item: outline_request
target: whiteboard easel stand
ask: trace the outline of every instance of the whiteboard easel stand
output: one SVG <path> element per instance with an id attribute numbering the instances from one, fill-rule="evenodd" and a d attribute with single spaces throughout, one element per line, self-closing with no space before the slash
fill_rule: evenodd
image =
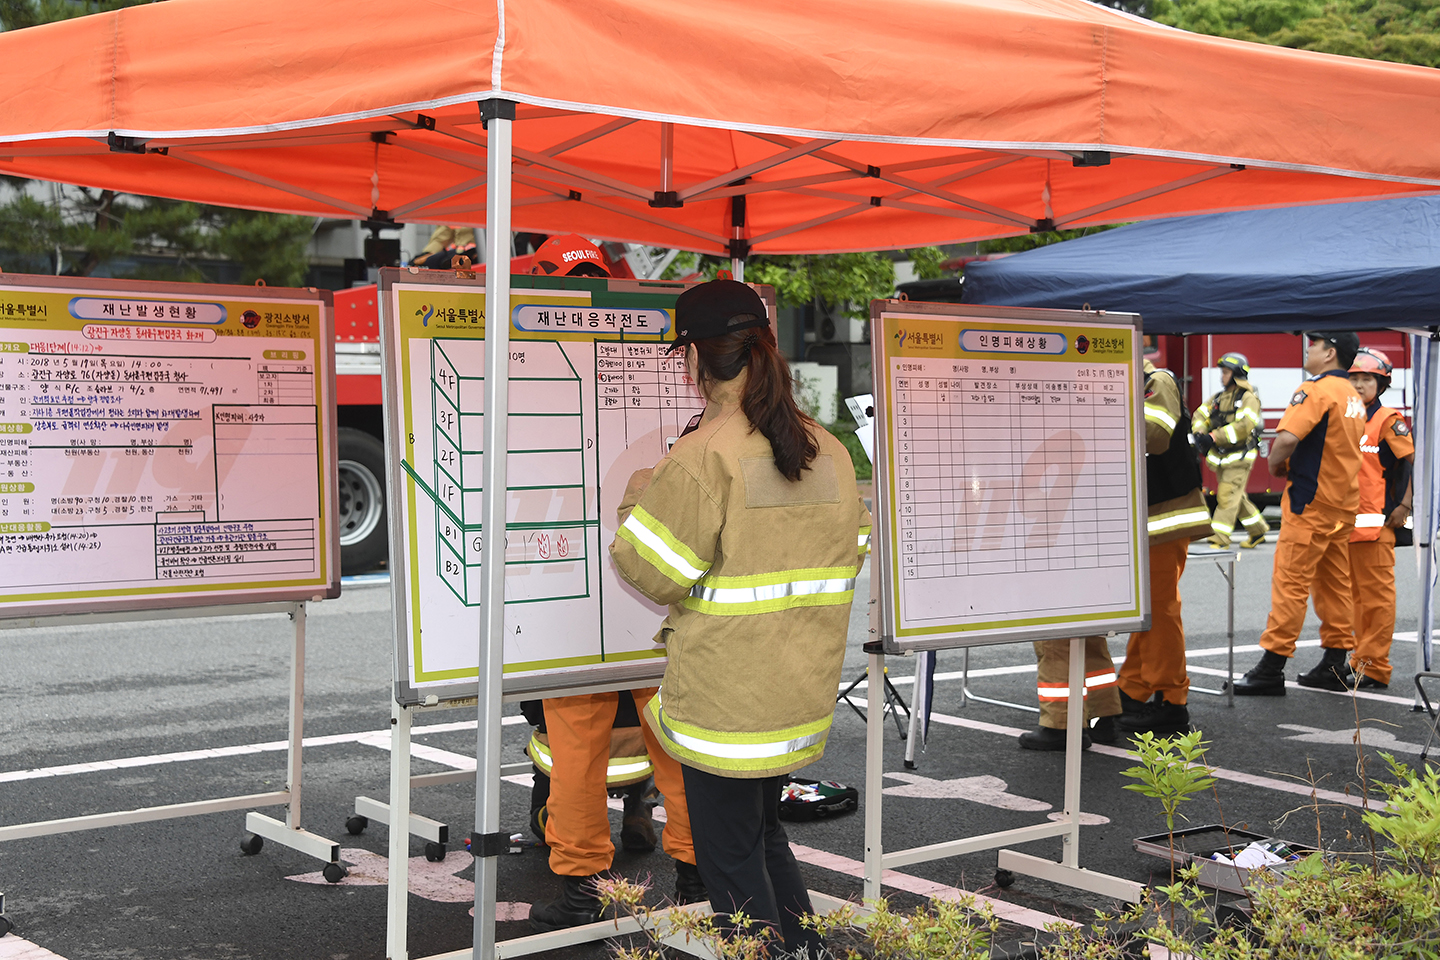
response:
<path id="1" fill-rule="evenodd" d="M 197 801 L 0 827 L 0 842 L 257 807 L 285 804 L 287 808 L 284 822 L 253 811 L 246 815 L 246 828 L 255 837 L 242 840 L 242 850 L 249 855 L 258 852 L 265 838 L 326 863 L 325 876 L 332 883 L 344 878 L 348 871 L 339 861 L 340 845 L 301 828 L 301 815 L 305 638 L 306 606 L 302 601 L 257 603 L 240 606 L 216 606 L 62 615 L 0 621 L 0 629 L 21 629 L 52 626 L 279 613 L 288 613 L 295 625 L 290 678 L 289 730 L 287 752 L 287 788 L 281 791 Z"/>
<path id="2" fill-rule="evenodd" d="M 882 800 L 884 785 L 884 724 L 881 710 L 867 710 L 864 896 L 869 901 L 881 897 L 884 870 L 1000 847 L 996 877 L 1005 872 L 1035 877 L 1120 900 L 1138 902 L 1145 885 L 1120 878 L 1087 870 L 1079 866 L 1081 745 L 1084 680 L 1084 640 L 1075 637 L 1070 643 L 1065 766 L 1064 810 L 1061 820 L 886 853 L 882 844 Z M 1062 841 L 1062 855 L 1059 863 L 1004 848 L 1006 844 L 1030 842 L 1059 836 Z M 869 653 L 868 702 L 883 702 L 883 653 Z"/>

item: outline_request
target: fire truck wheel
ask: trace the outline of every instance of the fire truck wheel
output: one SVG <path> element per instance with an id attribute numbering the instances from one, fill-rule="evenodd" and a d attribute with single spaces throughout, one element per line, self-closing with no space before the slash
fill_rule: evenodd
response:
<path id="1" fill-rule="evenodd" d="M 387 558 L 388 547 L 384 462 L 384 450 L 380 440 L 358 429 L 341 427 L 338 431 L 338 511 L 342 575 L 362 574 Z"/>

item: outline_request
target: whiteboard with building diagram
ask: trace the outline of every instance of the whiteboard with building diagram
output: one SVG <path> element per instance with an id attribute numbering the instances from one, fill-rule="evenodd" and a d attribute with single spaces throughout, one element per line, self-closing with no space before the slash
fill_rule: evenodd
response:
<path id="1" fill-rule="evenodd" d="M 1059 638 L 1143 629 L 1148 613 L 1147 541 L 1139 320 L 1138 316 L 878 301 L 872 307 L 872 347 L 875 376 L 878 559 L 884 640 L 892 652 L 1014 640 Z"/>
<path id="2" fill-rule="evenodd" d="M 619 502 L 634 471 L 654 466 L 704 405 L 679 356 L 668 353 L 673 303 L 685 285 L 616 279 L 512 277 L 507 474 L 505 685 L 507 692 L 625 681 L 655 681 L 664 671 L 664 650 L 654 639 L 666 613 L 619 579 L 609 560 Z M 431 271 L 382 274 L 391 486 L 392 559 L 397 625 L 397 697 L 402 704 L 472 696 L 478 675 L 485 349 L 484 282 Z"/>
<path id="3" fill-rule="evenodd" d="M 0 617 L 311 599 L 339 595 L 335 528 L 333 353 L 328 292 L 0 274 Z"/>

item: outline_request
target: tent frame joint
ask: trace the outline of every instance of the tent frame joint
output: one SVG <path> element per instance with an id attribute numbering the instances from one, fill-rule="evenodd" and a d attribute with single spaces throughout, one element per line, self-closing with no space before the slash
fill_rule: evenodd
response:
<path id="1" fill-rule="evenodd" d="M 501 119 L 515 122 L 517 105 L 515 101 L 496 97 L 478 101 L 480 116 L 483 125 L 488 126 L 491 120 Z"/>
<path id="2" fill-rule="evenodd" d="M 1072 155 L 1072 166 L 1079 168 L 1097 167 L 1111 165 L 1112 155 L 1110 151 L 1100 150 L 1084 150 Z"/>
<path id="3" fill-rule="evenodd" d="M 1043 233 L 1055 231 L 1056 227 L 1054 219 L 1050 218 L 1044 218 L 1034 222 L 1034 224 L 1029 228 L 1029 232 L 1033 234 Z"/>
<path id="4" fill-rule="evenodd" d="M 684 202 L 679 196 L 678 191 L 674 190 L 666 191 L 655 191 L 653 199 L 648 201 L 648 205 L 653 208 L 683 208 Z"/>

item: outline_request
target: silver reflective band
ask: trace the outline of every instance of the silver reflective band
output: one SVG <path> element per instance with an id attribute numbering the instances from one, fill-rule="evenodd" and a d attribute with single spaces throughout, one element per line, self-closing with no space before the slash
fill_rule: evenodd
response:
<path id="1" fill-rule="evenodd" d="M 1382 514 L 1359 514 L 1356 516 L 1355 527 L 1360 528 L 1375 528 L 1384 526 L 1385 516 Z"/>
<path id="2" fill-rule="evenodd" d="M 731 588 L 708 587 L 702 582 L 693 586 L 689 594 L 697 599 L 719 604 L 734 604 L 753 603 L 790 597 L 854 592 L 856 578 L 838 579 L 800 581 L 753 587 Z"/>
<path id="3" fill-rule="evenodd" d="M 646 526 L 632 513 L 623 524 L 623 528 L 630 531 L 633 535 L 653 551 L 662 560 L 687 579 L 693 581 L 704 575 L 706 569 L 697 569 L 675 551 L 654 532 Z"/>
<path id="4" fill-rule="evenodd" d="M 624 764 L 620 764 L 610 763 L 607 767 L 607 776 L 612 777 L 630 774 L 636 774 L 641 773 L 651 768 L 651 763 L 648 758 L 642 761 Z"/>
<path id="5" fill-rule="evenodd" d="M 1176 425 L 1176 420 L 1168 414 L 1168 412 L 1162 408 L 1146 404 L 1144 408 L 1146 419 L 1155 421 L 1173 431 Z"/>
<path id="6" fill-rule="evenodd" d="M 534 758 L 538 764 L 547 767 L 553 766 L 553 756 L 537 741 L 532 739 L 529 746 L 535 753 Z"/>
<path id="7" fill-rule="evenodd" d="M 779 757 L 823 743 L 828 735 L 828 729 L 802 737 L 771 743 L 729 743 L 712 741 L 680 733 L 669 727 L 662 707 L 657 713 L 662 730 L 667 738 L 684 748 L 711 757 L 740 760 Z"/>
<path id="8" fill-rule="evenodd" d="M 1147 530 L 1150 534 L 1192 524 L 1207 523 L 1211 520 L 1207 510 L 1198 509 L 1166 518 L 1159 518 L 1148 521 Z"/>
<path id="9" fill-rule="evenodd" d="M 1118 679 L 1115 673 L 1111 673 L 1085 678 L 1084 684 L 1086 688 L 1095 687 L 1116 683 Z"/>

